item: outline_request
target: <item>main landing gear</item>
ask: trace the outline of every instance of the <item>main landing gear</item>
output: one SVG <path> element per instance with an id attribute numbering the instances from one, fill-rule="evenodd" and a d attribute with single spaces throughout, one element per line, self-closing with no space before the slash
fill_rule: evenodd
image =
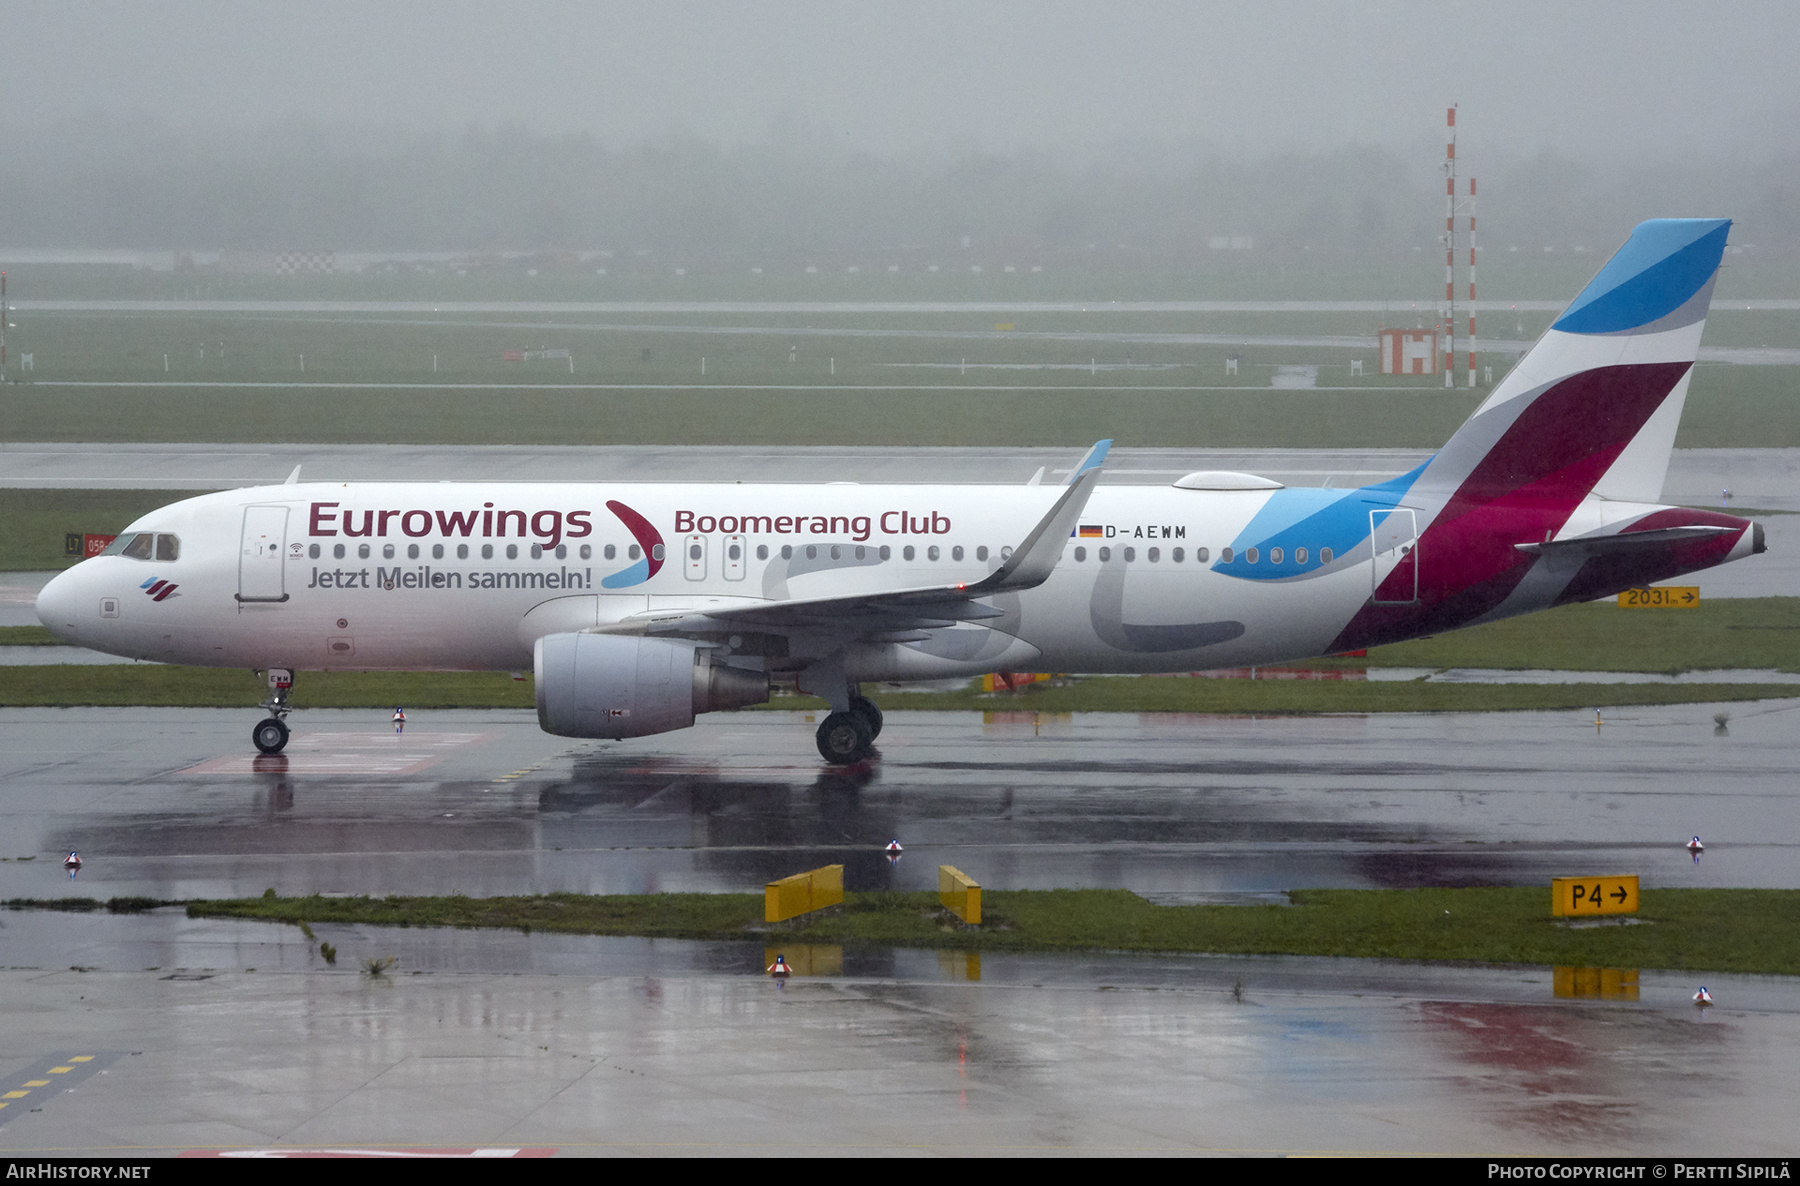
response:
<path id="1" fill-rule="evenodd" d="M 269 694 L 260 706 L 272 714 L 255 725 L 252 731 L 252 740 L 257 750 L 266 755 L 279 754 L 289 741 L 290 731 L 284 719 L 291 710 L 290 701 L 294 673 L 289 669 L 270 669 L 266 672 Z"/>
<path id="2" fill-rule="evenodd" d="M 881 733 L 883 716 L 876 703 L 858 694 L 852 694 L 846 711 L 834 711 L 820 723 L 816 737 L 818 750 L 825 761 L 839 765 L 851 765 L 870 756 L 874 739 Z"/>

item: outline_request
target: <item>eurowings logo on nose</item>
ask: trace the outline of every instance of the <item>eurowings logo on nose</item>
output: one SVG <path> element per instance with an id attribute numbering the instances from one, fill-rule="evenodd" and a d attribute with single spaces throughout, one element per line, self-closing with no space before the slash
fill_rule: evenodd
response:
<path id="1" fill-rule="evenodd" d="M 159 579 L 152 578 L 139 586 L 154 601 L 160 602 L 174 594 L 178 586 L 174 583 Z"/>
<path id="2" fill-rule="evenodd" d="M 628 567 L 601 580 L 602 587 L 612 589 L 628 587 L 647 581 L 662 568 L 664 560 L 664 544 L 661 535 L 650 522 L 632 508 L 616 500 L 609 500 L 605 505 L 627 528 L 635 538 L 641 551 L 640 558 Z"/>

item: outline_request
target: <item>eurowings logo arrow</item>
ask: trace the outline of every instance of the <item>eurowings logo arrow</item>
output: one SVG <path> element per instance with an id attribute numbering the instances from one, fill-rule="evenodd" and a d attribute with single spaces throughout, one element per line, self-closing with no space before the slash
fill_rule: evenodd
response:
<path id="1" fill-rule="evenodd" d="M 656 575 L 663 565 L 665 551 L 662 537 L 650 522 L 632 508 L 616 500 L 609 500 L 605 505 L 627 528 L 637 541 L 642 554 L 636 563 L 601 580 L 601 586 L 610 589 L 624 588 L 645 582 Z"/>
<path id="2" fill-rule="evenodd" d="M 140 587 L 154 601 L 160 602 L 174 594 L 178 586 L 174 583 L 159 579 L 152 579 L 144 582 Z"/>

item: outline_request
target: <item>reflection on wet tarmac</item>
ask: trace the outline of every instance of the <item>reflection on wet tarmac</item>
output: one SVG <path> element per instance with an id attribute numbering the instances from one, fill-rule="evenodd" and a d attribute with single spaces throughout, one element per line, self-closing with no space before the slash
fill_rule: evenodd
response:
<path id="1" fill-rule="evenodd" d="M 297 928 L 163 911 L 137 917 L 0 912 L 9 968 L 0 971 L 0 1005 L 18 1061 L 70 1043 L 132 1052 L 99 1091 L 82 1091 L 29 1118 L 0 1117 L 0 1150 L 355 1143 L 556 1145 L 567 1151 L 793 1149 L 1131 1150 L 1772 1155 L 1786 1152 L 1788 1102 L 1799 1088 L 1800 990 L 1791 977 L 1709 976 L 1720 1005 L 1705 1015 L 1688 1004 L 1692 975 L 1644 971 L 1637 1000 L 1559 998 L 1553 969 L 1464 967 L 1310 958 L 981 953 L 824 947 L 782 949 L 797 974 L 780 988 L 763 974 L 764 942 L 702 943 L 530 933 L 315 926 L 344 953 L 332 969 Z M 396 966 L 379 981 L 356 971 L 362 956 L 396 956 Z"/>
<path id="2" fill-rule="evenodd" d="M 847 889 L 935 890 L 937 864 L 955 864 L 989 888 L 1126 887 L 1164 901 L 1217 900 L 1302 887 L 1529 884 L 1595 866 L 1637 872 L 1651 885 L 1794 885 L 1800 805 L 1790 793 L 1792 703 L 1733 704 L 1730 731 L 1718 734 L 1712 704 L 1610 710 L 1603 732 L 1583 712 L 1248 719 L 1169 715 L 893 714 L 878 760 L 843 772 L 806 757 L 809 730 L 795 713 L 748 713 L 706 718 L 694 730 L 623 744 L 564 742 L 542 735 L 528 712 L 419 712 L 404 739 L 372 730 L 366 713 L 300 713 L 294 753 L 260 765 L 245 752 L 243 714 L 204 710 L 3 710 L 0 724 L 0 857 L 85 855 L 84 892 L 181 897 L 287 892 L 460 893 L 742 891 L 820 864 L 843 863 Z M 0 861 L 0 896 L 43 896 L 55 862 Z M 1695 865 L 1682 845 L 1695 833 L 1707 836 L 1706 859 Z M 882 852 L 893 837 L 906 847 L 898 862 Z"/>

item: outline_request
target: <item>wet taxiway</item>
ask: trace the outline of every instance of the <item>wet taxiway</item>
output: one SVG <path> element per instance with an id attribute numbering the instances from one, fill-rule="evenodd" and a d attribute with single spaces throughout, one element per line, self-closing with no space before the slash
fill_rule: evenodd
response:
<path id="1" fill-rule="evenodd" d="M 1690 1005 L 1691 977 L 1643 972 L 1630 995 L 1560 999 L 1551 968 L 1442 968 L 1370 961 L 1265 958 L 1033 956 L 904 951 L 778 985 L 749 967 L 766 956 L 760 946 L 505 936 L 497 946 L 557 951 L 555 974 L 429 970 L 436 935 L 389 931 L 370 944 L 338 934 L 343 949 L 400 955 L 383 977 L 327 968 L 294 929 L 249 923 L 199 924 L 165 916 L 131 921 L 166 944 L 155 956 L 209 960 L 128 970 L 0 970 L 0 1086 L 21 1092 L 0 1118 L 0 1152 L 22 1154 L 427 1146 L 579 1153 L 1387 1153 L 1780 1156 L 1794 1152 L 1788 1105 L 1799 1088 L 1800 992 L 1780 978 L 1712 977 L 1713 1009 Z M 6 924 L 81 934 L 91 920 L 8 914 Z M 55 1065 L 89 1073 L 66 1086 L 47 1073 Z M 454 935 L 465 958 L 488 940 Z"/>
<path id="2" fill-rule="evenodd" d="M 254 711 L 151 709 L 8 709 L 0 712 L 0 899 L 78 893 L 186 898 L 280 892 L 449 893 L 756 891 L 768 880 L 818 864 L 844 862 L 850 889 L 934 889 L 936 864 L 953 863 L 993 888 L 1107 886 L 1172 897 L 1265 893 L 1299 887 L 1536 884 L 1560 873 L 1629 870 L 1653 885 L 1800 886 L 1800 799 L 1792 795 L 1795 701 L 1607 709 L 1598 728 L 1590 712 L 1243 718 L 1127 714 L 893 713 L 873 763 L 843 771 L 819 763 L 802 713 L 756 712 L 704 717 L 694 729 L 625 743 L 571 742 L 541 734 L 530 711 L 415 712 L 404 736 L 394 736 L 378 712 L 300 711 L 287 753 L 258 758 L 247 743 Z M 55 859 L 74 848 L 88 861 L 73 892 Z M 1680 846 L 1696 833 L 1709 847 L 1697 865 Z M 894 837 L 907 848 L 896 866 L 880 850 Z"/>
<path id="3" fill-rule="evenodd" d="M 792 953 L 809 974 L 779 988 L 762 975 L 764 943 L 693 943 L 535 934 L 317 926 L 341 953 L 334 968 L 295 927 L 187 917 L 167 908 L 144 915 L 0 912 L 0 1089 L 50 1059 L 93 1054 L 100 1067 L 68 1092 L 47 1079 L 0 1114 L 0 1151 L 17 1152 L 375 1145 L 536 1147 L 575 1151 L 1124 1151 L 1791 1154 L 1785 1102 L 1799 1089 L 1800 986 L 1783 977 L 1707 977 L 1716 1008 L 1693 1007 L 1694 975 L 1642 972 L 1632 995 L 1570 999 L 1549 968 L 1447 968 L 1366 961 L 809 949 Z M 1800 810 L 1790 792 L 1795 704 L 1774 702 L 1611 710 L 1598 730 L 1584 713 L 1279 718 L 891 713 L 878 763 L 847 773 L 821 767 L 801 713 L 706 717 L 694 730 L 630 743 L 571 743 L 542 735 L 530 712 L 418 712 L 397 738 L 375 712 L 305 711 L 281 760 L 249 756 L 247 711 L 47 709 L 0 710 L 0 898 L 460 892 L 755 890 L 770 877 L 841 860 L 851 888 L 932 888 L 938 862 L 956 864 L 992 888 L 1121 885 L 1160 901 L 1263 900 L 1300 885 L 1543 884 L 1552 874 L 1637 871 L 1652 885 L 1796 885 Z M 363 958 L 399 957 L 380 978 L 359 972 Z M 58 862 L 72 848 L 86 859 L 73 884 Z M 1680 845 L 1695 832 L 1709 845 L 1696 865 Z M 896 866 L 879 849 L 897 836 L 907 849 Z"/>

